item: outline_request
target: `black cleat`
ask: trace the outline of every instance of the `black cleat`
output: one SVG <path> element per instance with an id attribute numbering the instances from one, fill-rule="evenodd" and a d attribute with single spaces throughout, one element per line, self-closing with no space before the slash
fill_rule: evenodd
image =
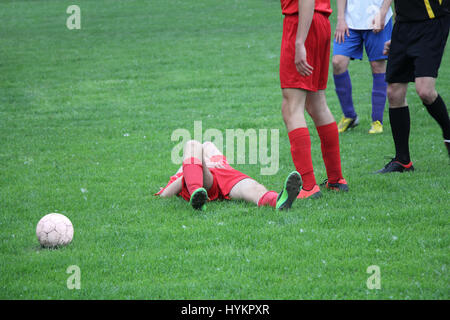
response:
<path id="1" fill-rule="evenodd" d="M 206 208 L 205 202 L 206 203 L 208 199 L 208 198 L 206 189 L 202 188 L 199 188 L 193 192 L 190 199 L 190 203 L 193 208 L 197 210 L 205 210 Z"/>
<path id="2" fill-rule="evenodd" d="M 379 173 L 383 174 L 386 173 L 399 172 L 403 172 L 414 171 L 414 166 L 413 168 L 412 162 L 410 162 L 406 165 L 403 164 L 393 158 L 390 162 L 385 165 L 385 167 L 375 172 L 375 173 Z"/>

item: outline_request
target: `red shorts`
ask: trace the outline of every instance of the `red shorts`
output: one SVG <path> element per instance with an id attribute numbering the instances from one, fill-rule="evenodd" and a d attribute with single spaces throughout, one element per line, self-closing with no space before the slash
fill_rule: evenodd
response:
<path id="1" fill-rule="evenodd" d="M 283 22 L 283 32 L 280 59 L 280 78 L 281 88 L 297 88 L 312 91 L 322 90 L 326 89 L 328 77 L 330 53 L 331 31 L 330 22 L 327 16 L 323 13 L 315 12 L 313 18 L 305 44 L 307 55 L 307 61 L 314 69 L 311 76 L 303 76 L 298 73 L 295 64 L 295 42 L 297 33 L 298 21 L 298 14 L 286 15 Z"/>
<path id="2" fill-rule="evenodd" d="M 229 194 L 231 190 L 238 182 L 242 180 L 250 177 L 235 169 L 231 167 L 225 168 L 209 168 L 210 171 L 213 177 L 213 183 L 210 189 L 207 191 L 209 200 L 211 201 L 216 200 L 230 199 Z M 187 201 L 190 201 L 191 194 L 189 193 L 183 176 L 182 185 L 182 189 L 179 195 L 180 196 Z"/>

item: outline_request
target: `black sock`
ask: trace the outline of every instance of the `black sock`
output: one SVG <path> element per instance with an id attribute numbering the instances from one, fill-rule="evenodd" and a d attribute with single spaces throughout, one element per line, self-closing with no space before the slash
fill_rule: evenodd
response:
<path id="1" fill-rule="evenodd" d="M 404 107 L 396 108 L 389 108 L 389 115 L 392 133 L 394 141 L 396 152 L 395 160 L 396 160 L 406 165 L 406 164 L 410 163 L 409 143 L 410 125 L 410 117 L 408 105 Z"/>
<path id="2" fill-rule="evenodd" d="M 448 112 L 445 104 L 440 95 L 438 95 L 438 96 L 432 104 L 428 105 L 424 103 L 423 103 L 426 108 L 428 112 L 438 123 L 442 129 L 444 140 L 450 140 L 450 120 Z"/>

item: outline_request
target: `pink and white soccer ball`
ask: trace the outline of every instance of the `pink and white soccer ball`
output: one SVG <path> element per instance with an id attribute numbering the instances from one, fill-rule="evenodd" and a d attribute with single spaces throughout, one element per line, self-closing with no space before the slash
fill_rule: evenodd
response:
<path id="1" fill-rule="evenodd" d="M 68 245 L 72 241 L 74 232 L 73 226 L 70 220 L 65 216 L 61 214 L 55 213 L 50 213 L 41 218 L 37 225 L 36 229 L 36 233 L 39 243 L 44 247 L 50 248 Z"/>

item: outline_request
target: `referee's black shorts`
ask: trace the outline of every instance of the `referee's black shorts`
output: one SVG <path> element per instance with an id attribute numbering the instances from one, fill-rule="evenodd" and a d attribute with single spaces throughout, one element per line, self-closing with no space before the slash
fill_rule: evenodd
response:
<path id="1" fill-rule="evenodd" d="M 387 63 L 386 78 L 386 82 L 391 83 L 403 83 L 414 82 L 416 77 L 430 77 L 437 78 L 440 65 L 449 33 L 450 19 L 450 15 L 424 21 L 410 22 L 396 22 L 393 28 L 391 39 L 391 45 Z"/>

